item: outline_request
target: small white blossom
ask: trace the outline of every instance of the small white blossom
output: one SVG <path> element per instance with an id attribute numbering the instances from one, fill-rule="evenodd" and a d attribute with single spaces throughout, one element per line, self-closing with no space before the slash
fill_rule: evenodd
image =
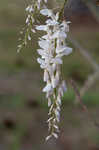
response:
<path id="1" fill-rule="evenodd" d="M 46 25 L 39 25 L 41 26 L 36 26 L 36 29 L 39 30 L 47 31 L 47 29 Z"/>
<path id="2" fill-rule="evenodd" d="M 56 87 L 58 84 L 59 79 L 58 81 L 58 79 L 54 77 L 54 74 L 51 79 L 51 83 L 53 88 L 57 88 Z"/>
<path id="3" fill-rule="evenodd" d="M 48 98 L 48 107 L 52 106 L 51 105 L 51 98 Z"/>
<path id="4" fill-rule="evenodd" d="M 60 106 L 61 106 L 61 98 L 60 93 L 57 97 L 57 101 Z"/>
<path id="5" fill-rule="evenodd" d="M 33 5 L 29 5 L 26 9 L 27 13 L 28 11 L 29 13 L 34 12 L 34 10 Z"/>
<path id="6" fill-rule="evenodd" d="M 47 141 L 53 136 L 51 135 L 50 135 L 46 137 L 46 141 Z"/>
<path id="7" fill-rule="evenodd" d="M 56 133 L 52 133 L 52 134 L 57 140 L 58 136 Z"/>
<path id="8" fill-rule="evenodd" d="M 39 12 L 43 15 L 46 16 L 51 17 L 53 14 L 52 10 L 48 9 L 43 9 Z"/>
<path id="9" fill-rule="evenodd" d="M 60 113 L 58 109 L 55 109 L 55 113 L 57 121 L 58 122 L 60 122 Z"/>
<path id="10" fill-rule="evenodd" d="M 28 39 L 30 42 L 31 38 L 30 35 L 28 35 Z"/>
<path id="11" fill-rule="evenodd" d="M 57 58 L 53 58 L 51 61 L 51 63 L 60 64 L 64 63 L 63 62 L 61 58 L 59 57 L 55 57 Z"/>
<path id="12" fill-rule="evenodd" d="M 43 92 L 48 92 L 52 90 L 52 87 L 51 83 L 47 83 L 47 85 L 43 88 Z"/>
<path id="13" fill-rule="evenodd" d="M 44 82 L 47 82 L 49 79 L 49 75 L 47 70 L 45 68 L 44 73 Z"/>
<path id="14" fill-rule="evenodd" d="M 45 2 L 46 4 L 48 0 L 44 0 Z"/>
<path id="15" fill-rule="evenodd" d="M 31 29 L 32 32 L 35 33 L 36 33 L 35 29 Z"/>

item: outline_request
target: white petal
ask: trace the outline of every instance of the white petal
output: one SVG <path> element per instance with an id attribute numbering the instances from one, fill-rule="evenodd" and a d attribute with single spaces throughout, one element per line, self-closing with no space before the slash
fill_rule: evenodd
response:
<path id="1" fill-rule="evenodd" d="M 50 115 L 53 108 L 53 104 L 52 104 L 49 111 L 48 115 Z"/>
<path id="2" fill-rule="evenodd" d="M 45 69 L 47 68 L 47 64 L 44 63 L 40 65 L 40 68 Z"/>
<path id="3" fill-rule="evenodd" d="M 52 86 L 51 83 L 49 83 L 43 88 L 43 92 L 48 92 L 52 90 Z"/>
<path id="4" fill-rule="evenodd" d="M 26 9 L 26 11 L 29 11 L 30 7 L 29 5 Z"/>
<path id="5" fill-rule="evenodd" d="M 46 93 L 46 98 L 48 99 L 52 94 L 53 96 L 53 90 L 50 91 Z"/>
<path id="6" fill-rule="evenodd" d="M 57 57 L 62 57 L 66 55 L 66 56 L 72 53 L 72 48 L 66 47 L 62 48 L 63 49 L 59 48 L 61 49 L 56 49 L 56 53 L 59 54 L 55 56 Z"/>
<path id="7" fill-rule="evenodd" d="M 62 38 L 66 38 L 67 36 L 67 34 L 66 33 L 61 31 L 60 33 L 59 31 L 59 37 Z"/>
<path id="8" fill-rule="evenodd" d="M 59 53 L 64 52 L 67 47 L 65 46 L 61 46 L 61 45 L 56 48 L 56 53 Z"/>
<path id="9" fill-rule="evenodd" d="M 54 73 L 56 69 L 56 66 L 58 65 L 54 64 L 52 65 L 53 73 Z"/>
<path id="10" fill-rule="evenodd" d="M 46 40 L 42 40 L 38 42 L 40 47 L 44 49 L 48 49 L 49 45 L 49 44 Z"/>
<path id="11" fill-rule="evenodd" d="M 47 70 L 45 68 L 44 73 L 44 80 L 46 83 L 49 79 L 49 75 Z"/>
<path id="12" fill-rule="evenodd" d="M 66 47 L 65 51 L 64 49 L 64 54 L 67 55 L 71 54 L 72 52 L 72 48 Z"/>
<path id="13" fill-rule="evenodd" d="M 29 18 L 27 16 L 26 20 L 26 24 L 30 23 L 29 22 Z"/>
<path id="14" fill-rule="evenodd" d="M 46 141 L 47 141 L 53 136 L 51 135 L 50 135 L 46 137 Z"/>
<path id="15" fill-rule="evenodd" d="M 46 22 L 47 25 L 52 26 L 59 24 L 58 22 L 54 20 L 48 19 Z"/>
<path id="16" fill-rule="evenodd" d="M 60 128 L 56 125 L 53 126 L 57 129 L 58 129 Z"/>
<path id="17" fill-rule="evenodd" d="M 30 42 L 31 38 L 30 35 L 28 35 L 28 39 Z"/>
<path id="18" fill-rule="evenodd" d="M 51 65 L 50 64 L 47 68 L 47 69 L 49 72 L 50 76 L 54 75 L 53 74 L 53 69 Z"/>
<path id="19" fill-rule="evenodd" d="M 52 134 L 57 140 L 58 136 L 56 133 L 52 133 Z"/>
<path id="20" fill-rule="evenodd" d="M 43 39 L 47 40 L 49 36 L 47 35 L 42 36 Z"/>
<path id="21" fill-rule="evenodd" d="M 58 110 L 56 108 L 55 112 L 56 118 L 59 123 L 60 121 L 60 114 Z"/>
<path id="22" fill-rule="evenodd" d="M 47 2 L 47 0 L 43 0 L 45 1 L 46 4 Z"/>
<path id="23" fill-rule="evenodd" d="M 44 50 L 40 49 L 37 50 L 38 54 L 42 56 L 44 54 Z"/>
<path id="24" fill-rule="evenodd" d="M 48 107 L 52 106 L 51 105 L 51 100 L 52 99 L 48 98 Z"/>
<path id="25" fill-rule="evenodd" d="M 33 9 L 32 5 L 29 6 L 25 9 L 26 11 L 31 13 L 32 12 L 35 10 Z"/>
<path id="26" fill-rule="evenodd" d="M 59 31 L 57 31 L 53 33 L 52 37 L 53 39 L 58 38 L 59 34 Z"/>
<path id="27" fill-rule="evenodd" d="M 34 33 L 35 33 L 37 32 L 33 29 L 30 30 Z"/>
<path id="28" fill-rule="evenodd" d="M 54 117 L 50 117 L 47 121 L 47 123 L 51 121 L 53 118 Z"/>
<path id="29" fill-rule="evenodd" d="M 56 18 L 57 21 L 59 18 L 59 12 L 57 12 L 56 15 L 55 19 Z"/>
<path id="30" fill-rule="evenodd" d="M 63 63 L 61 58 L 57 58 L 59 57 L 52 59 L 52 61 L 50 62 L 57 64 L 62 64 Z"/>
<path id="31" fill-rule="evenodd" d="M 61 98 L 59 94 L 57 97 L 57 101 L 60 106 L 61 104 Z"/>
<path id="32" fill-rule="evenodd" d="M 36 28 L 37 30 L 41 30 L 46 31 L 47 29 L 48 28 L 44 25 L 39 25 L 41 26 L 36 26 Z"/>
<path id="33" fill-rule="evenodd" d="M 44 63 L 44 60 L 40 58 L 37 58 L 38 63 L 40 64 Z"/>
<path id="34" fill-rule="evenodd" d="M 53 75 L 51 79 L 52 86 L 53 88 L 57 88 L 56 87 L 58 84 L 59 79 L 58 81 Z"/>
<path id="35" fill-rule="evenodd" d="M 52 15 L 52 11 L 49 9 L 43 9 L 39 12 L 43 15 L 46 16 L 51 16 Z"/>
<path id="36" fill-rule="evenodd" d="M 35 20 L 31 15 L 30 17 L 32 21 L 33 24 L 35 21 Z"/>

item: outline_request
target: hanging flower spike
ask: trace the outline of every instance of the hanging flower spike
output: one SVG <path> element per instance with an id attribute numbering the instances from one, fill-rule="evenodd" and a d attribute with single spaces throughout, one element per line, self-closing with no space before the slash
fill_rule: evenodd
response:
<path id="1" fill-rule="evenodd" d="M 32 0 L 32 2 L 26 9 L 27 16 L 26 21 L 26 29 L 23 31 L 19 32 L 23 35 L 24 34 L 24 39 L 20 38 L 21 42 L 22 43 L 18 45 L 18 49 L 17 52 L 21 52 L 20 51 L 23 47 L 27 45 L 28 41 L 32 41 L 32 34 L 37 32 L 37 30 L 46 32 L 44 33 L 46 34 L 39 38 L 38 44 L 40 48 L 36 50 L 39 55 L 40 55 L 38 59 L 37 57 L 37 61 L 40 65 L 40 66 L 44 71 L 44 77 L 43 79 L 46 85 L 45 86 L 42 91 L 46 93 L 46 97 L 48 101 L 49 113 L 48 112 L 49 117 L 47 121 L 49 130 L 49 134 L 46 138 L 46 140 L 49 140 L 53 135 L 57 140 L 59 131 L 60 114 L 62 101 L 62 98 L 67 89 L 65 81 L 62 79 L 61 66 L 63 63 L 63 59 L 62 61 L 63 56 L 68 55 L 72 53 L 72 48 L 68 47 L 66 42 L 67 36 L 68 31 L 69 33 L 69 23 L 71 22 L 66 22 L 65 20 L 61 21 L 61 20 L 63 16 L 63 12 L 66 2 L 66 0 L 65 0 L 64 5 L 61 11 L 55 14 L 51 9 L 47 9 L 48 8 L 44 5 L 47 3 L 47 0 Z M 48 17 L 44 25 L 35 25 L 39 23 L 40 23 L 38 17 L 39 19 L 38 13 L 39 13 L 44 16 Z M 46 9 L 42 9 L 42 8 L 46 8 Z M 25 35 L 24 32 L 25 31 Z"/>
<path id="2" fill-rule="evenodd" d="M 36 33 L 35 28 L 35 22 L 37 22 L 37 16 L 36 18 L 35 13 L 40 11 L 41 7 L 41 4 L 45 3 L 43 2 L 47 3 L 47 0 L 32 0 L 32 3 L 31 4 L 27 6 L 25 10 L 27 15 L 26 20 L 25 24 L 26 22 L 26 29 L 23 28 L 23 29 L 24 30 L 19 33 L 23 35 L 24 33 L 24 38 L 23 39 L 19 38 L 21 40 L 21 44 L 18 45 L 17 53 L 18 52 L 19 53 L 22 48 L 27 45 L 28 41 L 31 41 L 32 39 L 32 37 L 31 37 L 33 33 Z"/>
<path id="3" fill-rule="evenodd" d="M 58 138 L 59 128 L 58 126 L 60 121 L 61 100 L 64 93 L 67 89 L 66 85 L 64 80 L 62 80 L 61 71 L 61 66 L 63 63 L 62 58 L 65 54 L 66 56 L 68 55 L 72 52 L 72 48 L 68 47 L 66 43 L 67 34 L 69 31 L 69 27 L 68 22 L 65 21 L 65 20 L 60 23 L 58 20 L 59 20 L 59 13 L 54 14 L 52 10 L 48 9 L 43 9 L 39 12 L 43 15 L 49 17 L 46 21 L 46 24 L 44 25 L 36 26 L 36 30 L 41 30 L 46 32 L 46 34 L 39 39 L 38 44 L 39 45 L 41 49 L 36 50 L 41 57 L 42 58 L 38 58 L 37 60 L 40 65 L 41 68 L 44 69 L 44 82 L 46 82 L 46 86 L 43 88 L 43 92 L 45 92 L 48 100 L 49 114 L 48 112 L 49 117 L 48 121 L 49 131 L 49 136 L 45 139 L 48 140 L 53 136 L 56 138 Z"/>

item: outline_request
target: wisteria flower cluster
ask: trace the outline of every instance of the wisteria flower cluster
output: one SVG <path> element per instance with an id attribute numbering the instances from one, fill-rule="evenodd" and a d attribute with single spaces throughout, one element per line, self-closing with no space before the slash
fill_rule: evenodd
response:
<path id="1" fill-rule="evenodd" d="M 23 33 L 24 35 L 25 33 L 24 38 L 19 38 L 20 42 L 21 41 L 19 45 L 18 46 L 17 52 L 21 52 L 20 51 L 23 47 L 27 45 L 28 41 L 31 41 L 32 37 L 32 34 L 35 33 L 36 33 L 35 28 L 35 23 L 39 22 L 39 20 L 37 20 L 37 15 L 38 15 L 42 5 L 43 8 L 47 2 L 47 0 L 32 0 L 32 3 L 31 4 L 27 6 L 25 10 L 27 15 L 26 20 L 25 24 L 26 22 L 26 27 L 22 29 L 24 30 L 19 33 L 23 35 Z"/>
<path id="2" fill-rule="evenodd" d="M 46 139 L 47 141 L 50 137 L 54 136 L 56 138 L 58 138 L 58 134 L 57 134 L 59 131 L 58 123 L 60 122 L 61 98 L 62 98 L 63 94 L 67 89 L 65 82 L 62 78 L 61 71 L 61 66 L 63 63 L 62 58 L 64 55 L 68 55 L 72 52 L 72 48 L 68 47 L 66 44 L 67 32 L 69 32 L 69 27 L 68 23 L 70 23 L 65 21 L 65 20 L 60 23 L 59 20 L 59 13 L 56 13 L 56 15 L 49 9 L 43 9 L 39 12 L 43 15 L 48 17 L 48 18 L 45 25 L 36 26 L 36 29 L 45 31 L 47 33 L 43 36 L 42 36 L 38 42 L 40 49 L 37 50 L 38 54 L 42 57 L 37 59 L 38 63 L 39 63 L 41 68 L 44 69 L 44 82 L 46 82 L 46 85 L 42 91 L 46 93 L 46 97 L 48 100 L 48 106 L 50 107 L 49 112 L 49 118 L 47 122 L 48 122 L 49 126 L 49 135 Z"/>
<path id="3" fill-rule="evenodd" d="M 33 3 L 26 8 L 26 13 L 27 11 L 28 15 L 26 19 L 27 29 L 25 40 L 24 39 L 23 44 L 27 44 L 27 40 L 31 40 L 31 37 L 30 32 L 36 33 L 39 29 L 39 31 L 43 31 L 43 33 L 46 33 L 41 37 L 39 37 L 38 46 L 39 44 L 39 49 L 37 49 L 37 51 L 40 56 L 41 57 L 37 58 L 37 62 L 41 65 L 40 66 L 44 71 L 44 77 L 43 79 L 46 85 L 45 86 L 42 91 L 45 93 L 46 93 L 46 97 L 48 100 L 49 114 L 48 112 L 49 117 L 47 121 L 48 123 L 49 130 L 49 134 L 46 139 L 47 140 L 51 138 L 53 136 L 56 138 L 58 138 L 59 128 L 60 117 L 61 105 L 61 101 L 64 93 L 67 89 L 65 82 L 62 77 L 61 67 L 63 63 L 63 56 L 66 56 L 72 53 L 72 48 L 68 47 L 67 42 L 66 44 L 67 34 L 69 31 L 69 23 L 71 22 L 66 22 L 66 20 L 60 20 L 60 12 L 55 13 L 51 10 L 53 9 L 47 9 L 47 7 L 43 6 L 45 7 L 41 8 L 41 4 L 42 0 L 34 0 Z M 34 11 L 39 10 L 40 14 L 46 17 L 47 19 L 44 24 L 45 25 L 34 25 L 36 20 L 35 19 Z M 21 49 L 23 45 L 19 45 L 19 49 Z M 47 0 L 43 0 L 44 3 L 47 3 Z"/>

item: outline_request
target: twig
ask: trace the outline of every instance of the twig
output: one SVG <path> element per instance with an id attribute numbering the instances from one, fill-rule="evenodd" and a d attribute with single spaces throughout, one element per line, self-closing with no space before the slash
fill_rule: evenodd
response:
<path id="1" fill-rule="evenodd" d="M 92 2 L 84 0 L 83 0 L 84 4 L 85 2 L 86 4 L 89 8 L 92 13 L 98 22 L 99 22 L 99 11 L 97 11 L 97 7 L 99 7 L 99 6 L 95 6 Z"/>
<path id="2" fill-rule="evenodd" d="M 89 117 L 89 120 L 91 120 L 95 126 L 99 128 L 99 124 L 92 116 L 89 112 L 87 106 L 84 104 L 79 91 L 76 84 L 74 80 L 70 80 L 70 83 L 75 92 L 76 96 L 78 99 L 78 100 L 80 103 L 82 107 L 83 111 L 87 113 Z"/>
<path id="3" fill-rule="evenodd" d="M 98 71 L 93 74 L 89 76 L 88 77 L 88 78 L 85 82 L 84 86 L 81 88 L 80 92 L 81 98 L 83 96 L 86 91 L 88 91 L 89 88 L 92 87 L 92 86 L 94 83 L 99 77 L 99 71 Z"/>
<path id="4" fill-rule="evenodd" d="M 96 62 L 95 60 L 94 62 L 94 59 L 92 57 L 85 48 L 82 47 L 77 41 L 78 40 L 73 39 L 72 36 L 69 36 L 70 41 L 71 41 L 76 48 L 80 50 L 79 51 L 84 57 L 84 58 L 88 59 L 87 60 L 92 66 L 95 71 L 98 71 L 99 70 L 99 66 Z"/>
<path id="5" fill-rule="evenodd" d="M 99 77 L 99 66 L 96 62 L 88 52 L 87 50 L 82 47 L 81 46 L 77 41 L 72 38 L 71 39 L 71 35 L 69 38 L 70 40 L 73 44 L 79 51 L 83 56 L 85 59 L 86 57 L 86 59 L 92 66 L 95 72 L 91 75 L 90 75 L 86 81 L 85 82 L 85 83 L 80 92 L 81 96 L 83 96 L 86 91 L 91 87 L 92 87 L 92 86 L 94 83 Z"/>
<path id="6" fill-rule="evenodd" d="M 87 108 L 84 104 L 80 95 L 80 93 L 76 85 L 76 84 L 72 78 L 70 81 L 70 83 L 75 92 L 76 96 L 80 103 L 82 107 L 82 109 L 86 112 L 88 112 Z"/>

